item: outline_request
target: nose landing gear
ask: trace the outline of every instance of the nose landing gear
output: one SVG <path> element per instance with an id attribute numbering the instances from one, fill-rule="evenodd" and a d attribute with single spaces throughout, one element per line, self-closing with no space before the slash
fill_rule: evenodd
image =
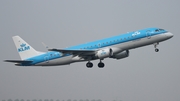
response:
<path id="1" fill-rule="evenodd" d="M 156 43 L 154 43 L 155 52 L 159 52 L 159 49 L 156 47 L 160 44 L 158 42 Z"/>
<path id="2" fill-rule="evenodd" d="M 159 48 L 158 50 L 156 47 L 155 52 L 159 52 Z"/>

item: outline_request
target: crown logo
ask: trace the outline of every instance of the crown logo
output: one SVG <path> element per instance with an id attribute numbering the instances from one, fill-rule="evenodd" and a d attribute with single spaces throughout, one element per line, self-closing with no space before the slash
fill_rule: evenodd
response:
<path id="1" fill-rule="evenodd" d="M 23 43 L 19 46 L 24 47 L 27 45 Z"/>

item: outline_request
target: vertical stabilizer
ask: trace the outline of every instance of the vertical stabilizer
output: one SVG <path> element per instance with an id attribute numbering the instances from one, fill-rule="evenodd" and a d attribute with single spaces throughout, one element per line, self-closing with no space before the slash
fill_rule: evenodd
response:
<path id="1" fill-rule="evenodd" d="M 32 57 L 36 56 L 40 54 L 41 53 L 37 51 L 26 42 L 20 37 L 18 36 L 14 36 L 12 37 L 18 52 L 22 60 Z"/>

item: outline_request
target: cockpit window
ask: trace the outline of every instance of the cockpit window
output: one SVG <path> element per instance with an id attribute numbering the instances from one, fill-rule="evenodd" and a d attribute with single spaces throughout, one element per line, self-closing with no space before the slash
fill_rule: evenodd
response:
<path id="1" fill-rule="evenodd" d="M 164 31 L 164 29 L 159 29 L 159 31 Z"/>
<path id="2" fill-rule="evenodd" d="M 155 32 L 159 32 L 159 29 L 156 29 Z"/>

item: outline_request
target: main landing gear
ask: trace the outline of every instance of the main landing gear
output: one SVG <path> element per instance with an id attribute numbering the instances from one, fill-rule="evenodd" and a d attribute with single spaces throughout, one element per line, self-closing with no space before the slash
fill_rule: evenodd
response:
<path id="1" fill-rule="evenodd" d="M 89 61 L 86 65 L 88 68 L 92 68 L 93 67 L 93 63 Z"/>
<path id="2" fill-rule="evenodd" d="M 154 43 L 155 52 L 159 52 L 159 48 L 158 50 L 157 45 L 159 45 L 158 41 L 157 43 Z"/>
<path id="3" fill-rule="evenodd" d="M 99 64 L 98 62 L 98 67 L 101 68 L 102 68 L 106 65 L 100 60 Z M 93 67 L 93 63 L 89 61 L 86 65 L 88 68 L 92 68 Z"/>
<path id="4" fill-rule="evenodd" d="M 98 62 L 98 67 L 101 68 L 102 68 L 106 65 L 100 60 L 99 64 Z"/>

